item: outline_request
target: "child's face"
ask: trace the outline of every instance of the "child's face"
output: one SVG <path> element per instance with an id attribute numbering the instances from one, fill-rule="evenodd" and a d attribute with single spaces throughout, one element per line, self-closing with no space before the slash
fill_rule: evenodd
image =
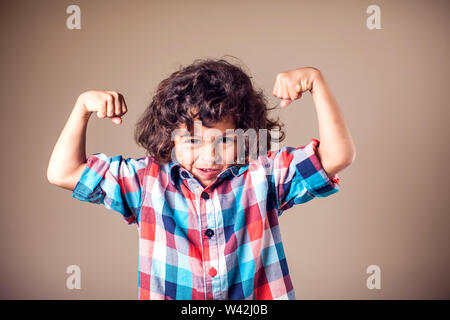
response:
<path id="1" fill-rule="evenodd" d="M 174 136 L 175 152 L 176 158 L 185 169 L 191 172 L 194 177 L 205 187 L 214 182 L 218 174 L 219 174 L 235 163 L 235 157 L 237 148 L 236 143 L 236 138 L 234 133 L 235 125 L 231 117 L 229 117 L 217 123 L 211 129 L 202 125 L 200 120 L 194 121 L 194 132 L 191 134 L 187 129 L 186 125 L 181 125 Z M 207 173 L 206 169 L 210 169 Z"/>

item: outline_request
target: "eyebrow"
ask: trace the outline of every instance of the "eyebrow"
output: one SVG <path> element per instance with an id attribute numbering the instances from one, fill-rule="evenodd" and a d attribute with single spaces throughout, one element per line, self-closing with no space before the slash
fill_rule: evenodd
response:
<path id="1" fill-rule="evenodd" d="M 191 135 L 191 133 L 187 131 L 184 131 L 180 134 L 178 135 L 182 137 L 189 136 Z"/>
<path id="2" fill-rule="evenodd" d="M 200 138 L 202 137 L 198 136 L 191 135 L 191 133 L 187 131 L 186 131 L 179 135 L 182 137 L 193 137 Z M 233 137 L 234 135 L 234 133 L 232 132 L 226 132 L 221 134 L 223 135 L 221 136 L 226 137 Z"/>

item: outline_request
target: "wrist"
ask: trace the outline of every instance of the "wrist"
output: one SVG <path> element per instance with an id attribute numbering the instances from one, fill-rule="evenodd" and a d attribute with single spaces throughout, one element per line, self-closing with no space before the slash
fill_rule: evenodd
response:
<path id="1" fill-rule="evenodd" d="M 82 118 L 89 119 L 92 112 L 88 111 L 85 107 L 84 101 L 83 100 L 80 95 L 77 100 L 75 104 L 75 106 L 73 112 L 77 114 L 77 116 L 81 117 Z"/>
<path id="2" fill-rule="evenodd" d="M 312 89 L 310 90 L 311 94 L 313 94 L 319 91 L 323 86 L 325 81 L 323 76 L 320 70 L 314 68 L 314 69 L 312 72 L 311 78 L 312 80 Z"/>

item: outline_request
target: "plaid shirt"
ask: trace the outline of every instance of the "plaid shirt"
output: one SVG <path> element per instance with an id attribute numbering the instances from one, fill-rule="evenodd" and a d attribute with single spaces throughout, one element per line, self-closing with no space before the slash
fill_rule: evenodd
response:
<path id="1" fill-rule="evenodd" d="M 134 159 L 117 156 L 110 158 L 99 152 L 88 157 L 86 167 L 72 194 L 77 199 L 103 205 L 120 213 L 128 224 L 136 223 L 139 234 L 139 268 L 138 273 L 139 299 L 295 299 L 294 292 L 282 243 L 278 219 L 282 212 L 297 204 L 305 203 L 316 197 L 327 197 L 340 189 L 338 176 L 328 177 L 322 166 L 316 153 L 319 141 L 313 138 L 309 144 L 300 148 L 286 147 L 268 153 L 244 166 L 235 165 L 221 172 L 213 184 L 204 189 L 193 175 L 174 160 L 159 166 L 151 156 Z"/>

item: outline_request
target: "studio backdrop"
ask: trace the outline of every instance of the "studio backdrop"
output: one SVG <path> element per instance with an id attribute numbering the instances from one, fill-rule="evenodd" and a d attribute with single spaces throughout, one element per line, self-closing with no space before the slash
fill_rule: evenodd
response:
<path id="1" fill-rule="evenodd" d="M 25 1 L 8 0 L 0 2 L 1 64 L 1 142 L 2 150 L 0 299 L 138 299 L 138 236 L 136 225 L 126 225 L 119 213 L 71 198 L 71 192 L 48 183 L 46 172 L 52 150 L 80 93 L 93 89 L 119 91 L 125 98 L 129 109 L 121 125 L 92 116 L 87 129 L 86 155 L 98 152 L 134 158 L 144 156 L 144 150 L 134 143 L 133 133 L 136 122 L 151 100 L 159 82 L 181 67 L 203 58 L 225 59 L 242 66 L 251 77 L 255 87 L 263 90 L 271 107 L 280 101 L 271 94 L 277 73 L 308 66 L 318 68 L 325 77 L 341 109 L 356 145 L 356 157 L 353 164 L 339 173 L 341 189 L 338 193 L 291 208 L 280 217 L 280 226 L 289 268 L 297 299 L 450 299 L 450 253 L 448 249 L 450 225 L 448 187 L 449 131 L 447 122 L 450 116 L 448 77 L 450 73 L 449 54 L 450 2 L 446 0 L 241 1 L 183 1 L 55 0 Z M 285 125 L 286 137 L 281 146 L 303 147 L 313 138 L 319 139 L 316 111 L 310 93 L 285 108 L 271 111 L 271 117 L 280 119 Z M 73 286 L 70 278 L 76 271 L 80 277 L 79 286 Z"/>

